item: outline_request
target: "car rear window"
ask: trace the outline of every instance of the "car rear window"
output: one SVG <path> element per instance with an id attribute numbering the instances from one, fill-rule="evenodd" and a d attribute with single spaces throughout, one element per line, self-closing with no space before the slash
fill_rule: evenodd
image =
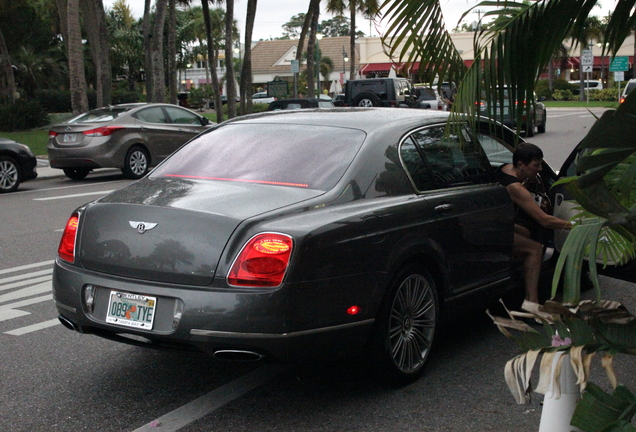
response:
<path id="1" fill-rule="evenodd" d="M 130 110 L 130 108 L 106 108 L 104 109 L 95 109 L 83 114 L 68 121 L 67 123 L 84 123 L 107 122 L 113 120 L 126 111 Z"/>
<path id="2" fill-rule="evenodd" d="M 367 135 L 360 130 L 321 126 L 266 124 L 257 124 L 251 123 L 227 125 L 200 136 L 181 149 L 153 171 L 151 178 L 167 177 L 264 184 L 269 185 L 306 188 L 327 191 L 334 187 L 354 158 Z"/>

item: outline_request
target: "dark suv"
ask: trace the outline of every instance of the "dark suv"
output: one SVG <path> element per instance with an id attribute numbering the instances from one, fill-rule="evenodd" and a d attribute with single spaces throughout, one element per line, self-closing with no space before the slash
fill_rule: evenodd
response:
<path id="1" fill-rule="evenodd" d="M 405 78 L 376 78 L 372 79 L 351 80 L 346 82 L 345 91 L 344 106 L 376 107 L 380 106 L 385 107 L 417 107 L 417 100 L 412 82 Z"/>

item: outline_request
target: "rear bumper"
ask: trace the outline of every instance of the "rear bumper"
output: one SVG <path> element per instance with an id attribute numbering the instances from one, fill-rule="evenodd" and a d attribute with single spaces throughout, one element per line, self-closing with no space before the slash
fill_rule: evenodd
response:
<path id="1" fill-rule="evenodd" d="M 53 274 L 53 293 L 57 309 L 66 326 L 80 332 L 130 344 L 165 350 L 198 351 L 216 355 L 220 352 L 236 351 L 252 353 L 256 356 L 269 357 L 288 362 L 297 361 L 304 362 L 348 357 L 362 352 L 370 337 L 375 323 L 373 313 L 363 317 L 343 316 L 337 319 L 332 316 L 329 324 L 313 318 L 321 306 L 304 301 L 302 305 L 296 304 L 289 292 L 299 288 L 293 286 L 267 292 L 233 292 L 228 289 L 220 289 L 156 284 L 106 276 L 57 262 Z M 147 295 L 157 298 L 153 330 L 144 330 L 114 325 L 106 322 L 109 295 L 112 290 Z M 86 288 L 89 284 L 97 287 L 93 311 L 86 308 Z M 173 323 L 178 304 L 183 305 L 182 314 L 175 327 Z M 303 316 L 298 316 L 300 310 Z"/>

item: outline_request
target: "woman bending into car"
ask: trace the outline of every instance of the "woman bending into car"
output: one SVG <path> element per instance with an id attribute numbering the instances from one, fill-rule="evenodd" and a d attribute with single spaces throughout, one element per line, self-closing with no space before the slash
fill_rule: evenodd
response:
<path id="1" fill-rule="evenodd" d="M 528 180 L 535 179 L 538 173 L 542 170 L 543 154 L 541 149 L 534 144 L 521 143 L 513 154 L 513 164 L 503 164 L 496 172 L 497 181 L 506 188 L 514 204 L 515 210 L 515 218 L 513 252 L 514 256 L 523 259 L 525 294 L 525 299 L 531 302 L 539 303 L 538 292 L 538 286 L 543 253 L 543 245 L 533 235 L 533 225 L 548 229 L 560 229 L 569 230 L 573 227 L 569 221 L 555 217 L 542 210 L 524 184 Z"/>

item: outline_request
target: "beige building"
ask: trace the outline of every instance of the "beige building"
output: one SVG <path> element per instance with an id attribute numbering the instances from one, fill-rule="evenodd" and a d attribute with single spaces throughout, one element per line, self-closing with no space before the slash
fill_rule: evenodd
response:
<path id="1" fill-rule="evenodd" d="M 293 81 L 292 62 L 295 58 L 298 40 L 257 41 L 252 47 L 252 69 L 254 90 L 265 90 L 268 82 L 276 80 L 288 81 L 290 94 L 293 90 Z M 356 78 L 368 78 L 378 76 L 387 76 L 400 68 L 401 63 L 392 61 L 387 55 L 378 36 L 357 39 L 355 56 Z M 327 81 L 321 75 L 321 88 L 331 93 L 339 93 L 345 80 L 349 78 L 349 63 L 352 58 L 349 49 L 349 37 L 337 37 L 335 38 L 323 38 L 318 43 L 322 56 L 331 58 L 334 68 Z M 556 77 L 567 80 L 579 79 L 580 74 L 579 47 L 570 50 L 570 58 L 564 61 L 556 60 L 554 64 Z M 451 36 L 466 65 L 470 65 L 474 61 L 473 33 L 456 33 Z M 601 48 L 593 45 L 594 64 L 589 79 L 600 79 L 602 69 L 605 80 L 609 75 L 609 57 L 601 55 Z M 629 71 L 625 71 L 625 80 L 633 77 L 634 45 L 634 38 L 632 34 L 625 42 L 616 55 L 627 56 Z M 196 87 L 207 82 L 204 68 L 188 69 L 185 88 Z M 224 76 L 225 71 L 224 67 L 218 67 L 219 76 Z M 305 69 L 307 63 L 303 62 L 300 66 L 301 71 Z M 411 70 L 415 74 L 418 65 L 414 64 Z M 223 62 L 223 56 L 219 61 Z"/>

